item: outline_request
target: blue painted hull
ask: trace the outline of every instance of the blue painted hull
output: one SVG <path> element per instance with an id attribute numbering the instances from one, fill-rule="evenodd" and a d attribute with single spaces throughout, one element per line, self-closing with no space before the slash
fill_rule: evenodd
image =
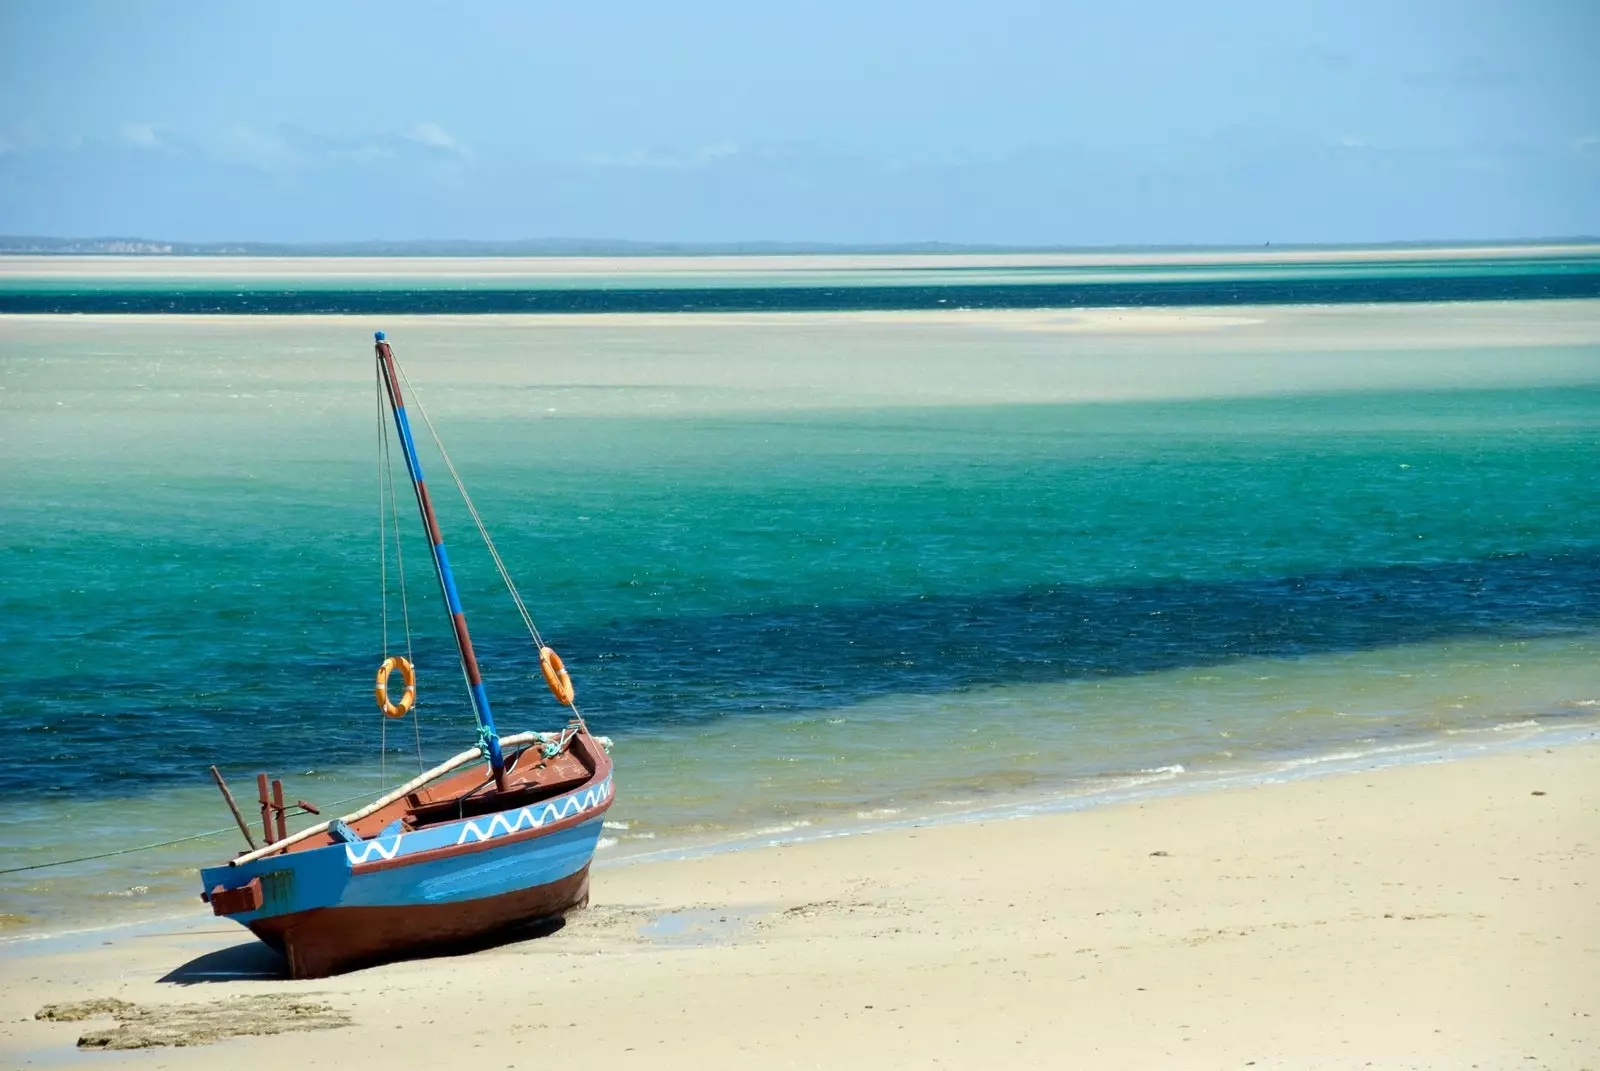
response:
<path id="1" fill-rule="evenodd" d="M 468 939 L 508 927 L 557 916 L 587 901 L 587 874 L 613 794 L 609 770 L 601 780 L 575 792 L 524 807 L 407 831 L 397 828 L 369 839 L 292 850 L 241 865 L 204 868 L 200 876 L 214 907 L 231 890 L 251 891 L 260 906 L 226 913 L 288 956 L 294 977 L 314 977 L 426 947 Z"/>

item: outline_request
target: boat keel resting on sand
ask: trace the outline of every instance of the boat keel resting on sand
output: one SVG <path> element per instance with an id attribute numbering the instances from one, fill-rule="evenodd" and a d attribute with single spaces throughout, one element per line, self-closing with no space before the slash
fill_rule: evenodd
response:
<path id="1" fill-rule="evenodd" d="M 486 532 L 483 536 L 539 651 L 544 679 L 571 717 L 560 731 L 498 736 L 417 453 L 400 388 L 403 375 L 382 332 L 376 335 L 377 370 L 432 554 L 435 575 L 453 626 L 459 659 L 478 724 L 479 743 L 355 812 L 285 836 L 280 787 L 273 806 L 262 791 L 264 824 L 270 808 L 278 814 L 277 840 L 201 872 L 203 896 L 216 915 L 233 918 L 286 957 L 293 977 L 311 978 L 552 918 L 587 904 L 589 868 L 613 794 L 612 766 L 605 738 L 592 736 L 575 703 L 571 682 L 558 656 L 544 645 Z M 384 717 L 406 717 L 415 705 L 415 675 L 409 659 L 393 655 L 381 667 L 375 692 Z M 398 668 L 406 687 L 398 703 L 390 700 L 387 682 Z"/>

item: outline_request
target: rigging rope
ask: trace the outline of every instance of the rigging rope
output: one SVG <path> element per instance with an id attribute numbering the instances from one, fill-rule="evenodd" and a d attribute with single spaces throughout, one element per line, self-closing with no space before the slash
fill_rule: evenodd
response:
<path id="1" fill-rule="evenodd" d="M 406 644 L 406 660 L 415 665 L 412 633 L 403 557 L 403 543 L 400 530 L 400 512 L 395 487 L 389 437 L 384 435 L 384 467 L 387 474 L 390 511 L 393 527 L 394 541 Z M 425 767 L 420 730 L 420 703 L 412 707 L 415 746 L 419 774 Z"/>
<path id="2" fill-rule="evenodd" d="M 485 525 L 421 401 L 420 395 L 412 384 L 403 367 L 399 367 L 399 373 L 413 404 L 421 416 L 458 492 L 462 499 L 511 597 L 536 648 L 543 648 L 545 645 L 529 612 Z M 588 733 L 587 726 L 575 702 L 568 705 L 580 727 Z"/>
<path id="3" fill-rule="evenodd" d="M 380 447 L 379 495 L 380 583 L 382 602 L 382 619 L 383 657 L 389 656 L 387 581 L 388 524 L 392 521 L 397 574 L 406 644 L 406 660 L 415 665 L 403 555 L 398 503 L 394 483 L 393 466 L 382 379 L 376 376 L 378 434 Z M 420 710 L 414 704 L 411 711 L 416 754 L 419 772 L 425 767 L 420 730 Z M 380 724 L 380 783 L 387 786 L 386 763 L 388 717 L 382 717 Z"/>
<path id="4" fill-rule="evenodd" d="M 388 631 L 387 544 L 387 506 L 385 480 L 390 470 L 382 383 L 380 377 L 377 381 L 376 400 L 377 429 L 379 445 L 378 498 L 378 518 L 382 644 L 381 653 L 386 661 L 389 653 Z M 387 716 L 380 718 L 380 786 L 387 787 L 386 761 L 387 749 Z"/>
<path id="5" fill-rule="evenodd" d="M 536 646 L 543 647 L 543 641 L 469 494 L 422 403 L 419 395 L 402 367 L 400 373 L 414 404 L 422 417 L 454 483 L 465 504 L 518 611 Z"/>

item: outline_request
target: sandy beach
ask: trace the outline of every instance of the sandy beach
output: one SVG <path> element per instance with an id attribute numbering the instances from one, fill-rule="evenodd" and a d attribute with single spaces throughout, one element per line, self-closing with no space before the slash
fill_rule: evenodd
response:
<path id="1" fill-rule="evenodd" d="M 326 1028 L 227 1039 L 210 1046 L 96 1054 L 92 1062 L 135 1067 L 431 1067 L 464 1058 L 481 1067 L 544 1066 L 556 1051 L 623 1067 L 989 1067 L 1588 1068 L 1600 1052 L 1600 852 L 1600 743 L 1593 739 L 1559 748 L 1526 747 L 1445 763 L 1391 767 L 1155 799 L 1075 813 L 906 829 L 597 871 L 591 908 L 551 935 L 461 955 L 394 964 L 317 982 L 272 979 L 273 961 L 235 929 L 206 920 L 11 945 L 0 959 L 0 1050 L 10 1067 L 49 1067 L 72 1060 L 78 1036 L 133 1030 L 190 1039 L 277 1023 Z M 125 1022 L 35 1020 L 47 1004 L 120 999 Z"/>

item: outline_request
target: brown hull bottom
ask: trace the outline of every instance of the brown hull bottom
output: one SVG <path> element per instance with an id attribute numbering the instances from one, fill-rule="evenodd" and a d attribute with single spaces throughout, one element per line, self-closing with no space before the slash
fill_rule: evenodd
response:
<path id="1" fill-rule="evenodd" d="M 587 865 L 577 873 L 548 885 L 465 902 L 424 906 L 323 908 L 257 920 L 250 927 L 259 939 L 285 955 L 293 978 L 317 978 L 422 952 L 444 951 L 526 926 L 562 917 L 566 912 L 588 904 L 588 869 Z"/>

